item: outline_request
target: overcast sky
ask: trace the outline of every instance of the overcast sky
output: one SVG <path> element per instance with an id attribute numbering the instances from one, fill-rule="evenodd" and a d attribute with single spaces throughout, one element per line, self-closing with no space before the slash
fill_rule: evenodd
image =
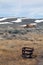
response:
<path id="1" fill-rule="evenodd" d="M 11 16 L 18 17 L 23 17 L 36 18 L 43 18 L 43 0 L 0 0 L 0 17 L 10 17 L 8 16 L 13 17 Z"/>

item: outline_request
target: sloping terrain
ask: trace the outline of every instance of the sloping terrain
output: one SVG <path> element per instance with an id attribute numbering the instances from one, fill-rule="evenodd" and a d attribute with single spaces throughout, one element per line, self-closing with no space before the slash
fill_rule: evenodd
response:
<path id="1" fill-rule="evenodd" d="M 35 20 L 38 20 L 36 19 L 23 19 L 22 21 L 18 23 L 14 22 L 12 23 L 14 24 L 1 24 L 0 27 L 0 65 L 43 65 L 43 22 L 37 23 L 37 24 L 36 28 L 19 28 L 21 27 L 15 28 L 18 26 L 18 25 L 22 25 L 30 23 L 34 23 Z M 35 48 L 34 49 L 33 58 L 29 59 L 31 58 L 25 59 L 22 57 L 22 48 L 26 46 L 27 47 Z M 18 19 L 16 18 L 17 19 L 13 18 L 11 18 L 1 21 L 0 22 L 10 22 Z M 2 19 L 2 18 L 1 17 L 1 19 Z M 40 20 L 40 19 L 39 18 L 39 20 Z M 16 26 L 16 27 L 15 27 L 15 26 Z"/>
<path id="2" fill-rule="evenodd" d="M 11 27 L 18 27 L 20 25 L 30 24 L 30 23 L 37 23 L 37 27 L 43 26 L 43 19 L 31 19 L 31 18 L 26 18 L 24 17 L 24 18 L 21 17 L 21 18 L 20 17 L 17 17 L 17 18 L 16 17 L 11 17 L 11 18 L 4 18 L 4 17 L 2 17 L 0 18 L 0 27 L 2 27 L 3 28 L 4 27 L 5 28 L 6 27 L 7 28 L 8 26 L 11 26 Z M 42 23 L 41 20 L 42 20 Z M 38 20 L 38 22 L 37 21 Z M 19 19 L 19 20 L 18 19 Z M 40 22 L 39 21 L 40 21 Z M 42 27 L 41 28 L 42 28 Z"/>

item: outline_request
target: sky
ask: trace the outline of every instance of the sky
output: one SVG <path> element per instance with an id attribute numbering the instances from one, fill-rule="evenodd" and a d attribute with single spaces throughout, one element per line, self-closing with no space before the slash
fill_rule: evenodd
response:
<path id="1" fill-rule="evenodd" d="M 43 18 L 43 0 L 0 0 L 0 17 L 22 17 L 35 18 Z"/>

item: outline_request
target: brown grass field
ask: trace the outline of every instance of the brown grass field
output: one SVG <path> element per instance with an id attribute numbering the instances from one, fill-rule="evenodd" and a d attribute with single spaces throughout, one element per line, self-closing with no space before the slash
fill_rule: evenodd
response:
<path id="1" fill-rule="evenodd" d="M 38 64 L 40 60 L 39 57 L 43 57 L 43 34 L 37 35 L 39 34 L 32 34 L 34 33 L 30 34 L 33 36 L 31 37 L 35 39 L 31 40 L 22 40 L 18 39 L 17 41 L 17 39 L 7 40 L 3 39 L 5 40 L 0 40 L 0 65 L 40 65 Z M 26 59 L 22 58 L 22 47 L 25 47 L 23 46 L 30 47 L 34 48 L 34 53 L 32 54 L 36 56 L 36 57 L 29 59 L 30 58 Z M 43 65 L 43 64 L 42 63 L 42 65 Z"/>

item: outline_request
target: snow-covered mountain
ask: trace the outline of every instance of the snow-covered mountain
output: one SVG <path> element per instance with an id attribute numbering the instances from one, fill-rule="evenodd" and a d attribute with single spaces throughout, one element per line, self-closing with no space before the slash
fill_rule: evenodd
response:
<path id="1" fill-rule="evenodd" d="M 20 17 L 15 18 L 17 17 L 13 17 L 9 18 L 11 17 L 7 18 L 8 17 L 4 18 L 6 17 L 0 17 L 0 26 L 5 26 L 8 25 L 6 26 L 12 25 L 10 26 L 15 26 L 19 25 L 24 26 L 27 24 L 33 24 L 31 25 L 36 24 L 38 25 L 36 26 L 43 26 L 43 19 L 34 19 L 23 17 L 20 18 Z M 6 24 L 7 25 L 5 25 L 5 24 Z"/>

